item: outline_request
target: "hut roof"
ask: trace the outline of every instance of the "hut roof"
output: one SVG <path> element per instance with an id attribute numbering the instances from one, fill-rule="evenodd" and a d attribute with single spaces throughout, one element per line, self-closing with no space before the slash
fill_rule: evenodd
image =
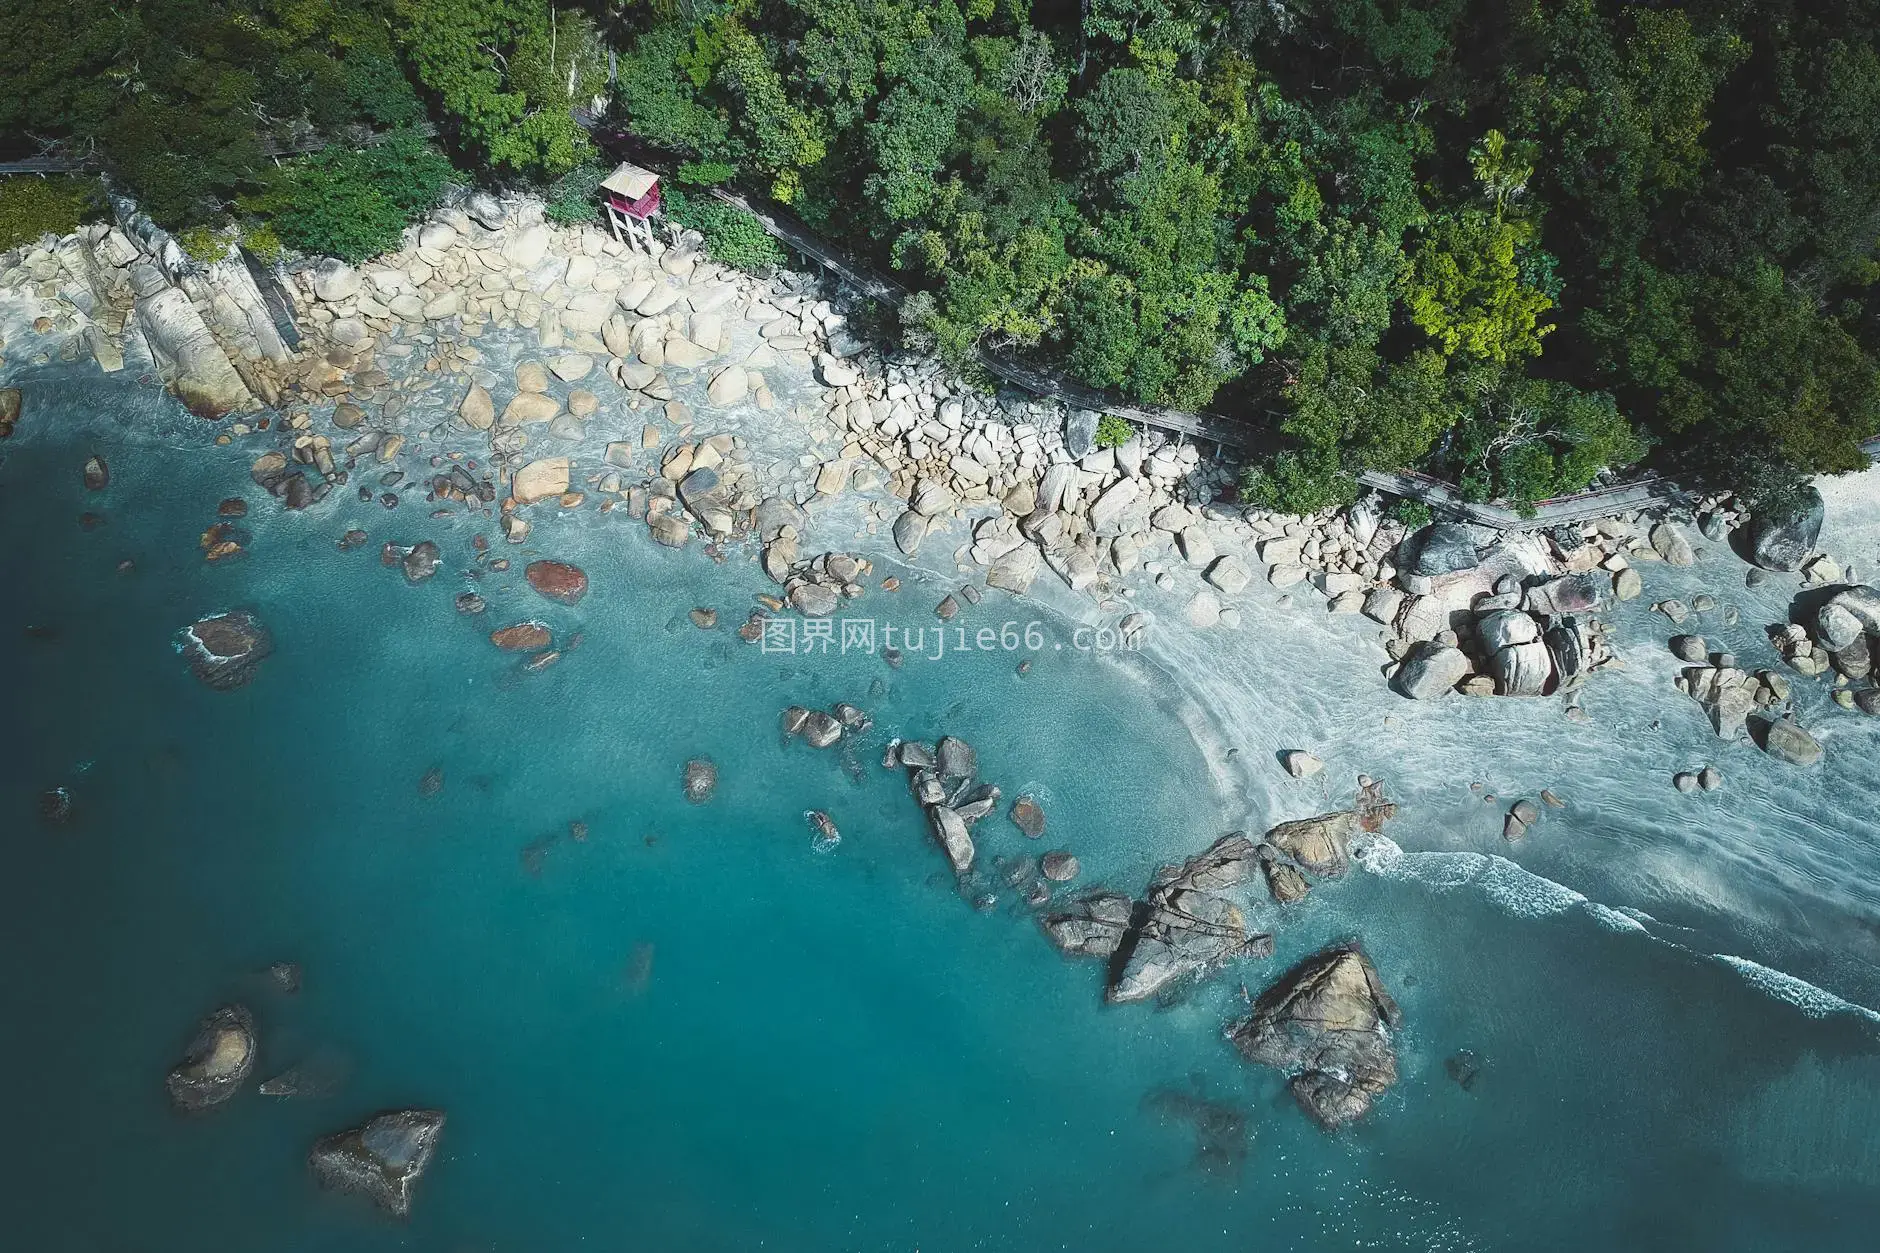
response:
<path id="1" fill-rule="evenodd" d="M 659 180 L 659 176 L 653 172 L 629 163 L 622 162 L 600 185 L 603 189 L 636 201 L 646 194 Z"/>

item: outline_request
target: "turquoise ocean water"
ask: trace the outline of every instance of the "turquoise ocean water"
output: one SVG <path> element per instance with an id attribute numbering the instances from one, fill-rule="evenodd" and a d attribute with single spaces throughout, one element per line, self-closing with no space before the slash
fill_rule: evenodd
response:
<path id="1" fill-rule="evenodd" d="M 959 896 L 899 775 L 878 765 L 889 736 L 964 735 L 991 781 L 1044 797 L 1051 829 L 1035 844 L 998 816 L 981 825 L 982 859 L 1072 848 L 1089 882 L 1138 891 L 1153 870 L 1228 831 L 1303 815 L 1220 790 L 1169 683 L 1144 658 L 1096 659 L 1070 647 L 1069 627 L 999 596 L 965 622 L 1042 621 L 1038 653 L 966 652 L 892 669 L 875 656 L 768 656 L 731 634 L 763 583 L 750 564 L 655 548 L 639 526 L 586 513 L 544 518 L 509 572 L 468 581 L 473 527 L 342 499 L 284 516 L 245 477 L 252 450 L 213 447 L 203 425 L 151 390 L 74 371 L 29 373 L 32 417 L 0 451 L 0 689 L 8 694 L 0 815 L 11 857 L 0 883 L 0 1070 L 9 1080 L 5 1223 L 11 1246 L 38 1250 L 895 1250 L 1866 1250 L 1880 1227 L 1880 1057 L 1869 946 L 1836 964 L 1827 936 L 1874 936 L 1875 839 L 1871 729 L 1834 742 L 1841 785 L 1793 827 L 1756 836 L 1828 865 L 1796 965 L 1838 994 L 1707 954 L 1776 955 L 1763 913 L 1734 933 L 1725 910 L 1677 921 L 1704 934 L 1684 945 L 1537 887 L 1508 862 L 1352 874 L 1281 919 L 1275 960 L 1241 965 L 1171 1004 L 1104 1008 L 1098 966 L 1060 960 L 1009 890 L 986 912 Z M 1289 962 L 1329 941 L 1357 936 L 1402 1004 L 1401 1082 L 1361 1125 L 1327 1137 L 1297 1112 L 1277 1075 L 1240 1064 L 1219 1027 Z M 442 1147 L 404 1224 L 317 1192 L 303 1165 L 310 1140 L 390 1106 L 448 1110 Z M 332 1095 L 281 1102 L 249 1091 L 201 1118 L 172 1114 L 162 1081 L 203 1013 L 238 998 L 256 1013 L 261 1077 L 312 1063 L 339 1081 Z M 276 650 L 249 687 L 223 694 L 198 685 L 171 646 L 175 631 L 205 612 L 247 605 L 273 629 Z M 877 720 L 850 758 L 780 740 L 778 710 L 844 699 Z M 1371 766 L 1407 804 L 1393 837 L 1412 859 L 1453 848 L 1453 826 L 1415 754 L 1416 778 Z M 551 669 L 529 674 L 486 642 L 488 629 L 532 615 L 584 640 Z M 250 499 L 248 557 L 207 566 L 196 541 L 224 495 Z M 579 562 L 593 589 L 574 609 L 546 604 L 521 581 L 531 555 Z M 377 562 L 379 542 L 437 539 L 445 566 L 416 588 Z M 924 626 L 939 588 L 912 586 L 861 602 L 878 620 Z M 1600 900 L 1624 894 L 1573 853 L 1533 849 L 1545 872 Z M 682 763 L 700 754 L 719 763 L 716 797 L 694 807 L 680 793 Z M 1610 797 L 1580 835 L 1679 798 Z M 1755 880 L 1717 810 L 1716 875 Z M 833 854 L 812 852 L 804 810 L 830 812 L 845 837 Z M 36 798 L 54 785 L 72 790 L 72 822 L 43 825 Z M 1454 773 L 1466 782 L 1489 749 L 1455 728 Z M 260 971 L 284 959 L 304 966 L 300 994 L 272 991 Z M 112 486 L 87 494 L 77 470 L 93 450 L 110 460 Z M 1447 1077 L 1444 1060 L 1466 1048 L 1483 1067 L 1468 1091 Z M 491 602 L 484 617 L 458 617 L 451 598 L 473 586 Z M 369 528 L 372 544 L 344 553 L 333 542 L 350 524 Z M 695 604 L 721 610 L 716 632 L 689 623 Z"/>

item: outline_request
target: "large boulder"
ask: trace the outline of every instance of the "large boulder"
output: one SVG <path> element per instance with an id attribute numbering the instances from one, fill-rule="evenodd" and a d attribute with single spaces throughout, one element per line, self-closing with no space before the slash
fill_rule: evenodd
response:
<path id="1" fill-rule="evenodd" d="M 1405 659 L 1391 679 L 1391 686 L 1402 695 L 1417 700 L 1435 699 L 1450 694 L 1458 683 L 1470 673 L 1471 665 L 1468 656 L 1456 648 L 1438 645 L 1426 645 Z"/>
<path id="2" fill-rule="evenodd" d="M 326 258 L 317 263 L 311 272 L 312 283 L 316 297 L 323 302 L 338 302 L 356 297 L 362 289 L 361 276 L 354 268 L 342 261 L 334 258 Z"/>
<path id="3" fill-rule="evenodd" d="M 309 1166 L 321 1187 L 365 1196 L 396 1217 L 408 1216 L 412 1189 L 430 1164 L 447 1117 L 439 1110 L 402 1110 L 379 1114 L 360 1126 L 318 1139 L 309 1155 Z"/>
<path id="4" fill-rule="evenodd" d="M 1240 832 L 1231 832 L 1183 864 L 1158 870 L 1144 899 L 1132 915 L 1132 925 L 1117 952 L 1119 961 L 1105 995 L 1111 1003 L 1126 1003 L 1150 998 L 1181 979 L 1197 977 L 1235 957 L 1270 955 L 1272 936 L 1250 932 L 1240 906 L 1216 893 L 1245 882 L 1260 870 L 1255 844 Z"/>
<path id="5" fill-rule="evenodd" d="M 1880 589 L 1866 585 L 1856 585 L 1837 592 L 1823 604 L 1817 615 L 1817 633 L 1822 644 L 1831 651 L 1838 652 L 1851 647 L 1861 634 L 1880 634 Z"/>
<path id="6" fill-rule="evenodd" d="M 251 681 L 260 662 L 272 653 L 272 637 L 267 628 L 250 613 L 239 610 L 206 616 L 178 633 L 177 646 L 198 679 L 214 690 L 229 690 L 243 686 Z"/>
<path id="7" fill-rule="evenodd" d="M 1783 719 L 1765 722 L 1758 737 L 1760 745 L 1769 756 L 1792 765 L 1805 767 L 1817 764 L 1821 759 L 1823 752 L 1822 747 L 1815 737 L 1797 724 Z"/>
<path id="8" fill-rule="evenodd" d="M 1109 958 L 1118 950 L 1129 930 L 1135 903 L 1127 896 L 1118 893 L 1098 891 L 1071 901 L 1067 909 L 1041 916 L 1041 925 L 1052 942 L 1066 955 Z"/>
<path id="9" fill-rule="evenodd" d="M 517 472 L 512 482 L 512 494 L 519 505 L 562 495 L 569 490 L 571 462 L 567 456 L 538 459 L 530 462 Z"/>
<path id="10" fill-rule="evenodd" d="M 1748 525 L 1749 558 L 1757 567 L 1777 571 L 1797 571 L 1814 551 L 1825 519 L 1825 504 L 1819 492 L 1813 485 L 1808 485 L 1787 505 L 1757 511 Z"/>
<path id="11" fill-rule="evenodd" d="M 1695 563 L 1695 554 L 1688 537 L 1681 526 L 1667 520 L 1657 524 L 1650 533 L 1650 541 L 1653 548 L 1666 563 L 1675 566 L 1689 566 Z"/>
<path id="12" fill-rule="evenodd" d="M 1433 523 L 1413 533 L 1402 541 L 1398 553 L 1398 567 L 1406 573 L 1427 578 L 1474 569 L 1481 561 L 1476 535 L 1468 525 L 1453 523 Z"/>
<path id="13" fill-rule="evenodd" d="M 21 413 L 22 405 L 22 393 L 19 387 L 0 388 L 0 439 L 10 437 Z"/>
<path id="14" fill-rule="evenodd" d="M 588 589 L 588 578 L 583 570 L 571 564 L 554 560 L 543 559 L 529 563 L 525 570 L 525 578 L 532 588 L 545 597 L 566 605 L 576 605 L 585 595 Z"/>
<path id="15" fill-rule="evenodd" d="M 167 1076 L 167 1086 L 174 1105 L 192 1113 L 225 1102 L 237 1092 L 254 1066 L 256 1047 L 252 1015 L 244 1006 L 232 1005 L 217 1009 L 200 1023 L 185 1052 L 184 1058 Z"/>
<path id="16" fill-rule="evenodd" d="M 1397 1078 L 1396 1061 L 1388 1031 L 1401 1023 L 1399 1008 L 1382 985 L 1374 967 L 1359 948 L 1352 946 L 1330 949 L 1303 960 L 1258 998 L 1250 1015 L 1227 1028 L 1228 1038 L 1248 1061 L 1275 1067 L 1290 1074 L 1289 1088 L 1304 1110 L 1328 1131 L 1360 1117 Z"/>
<path id="17" fill-rule="evenodd" d="M 1342 811 L 1277 825 L 1266 834 L 1266 843 L 1298 864 L 1302 869 L 1316 877 L 1329 878 L 1342 876 L 1349 870 L 1349 841 L 1363 829 L 1359 815 L 1353 811 Z"/>
<path id="18" fill-rule="evenodd" d="M 1499 695 L 1529 697 L 1542 695 L 1548 691 L 1553 675 L 1553 658 L 1546 645 L 1540 642 L 1528 642 L 1499 649 L 1489 659 L 1489 669 L 1494 677 Z"/>
<path id="19" fill-rule="evenodd" d="M 942 848 L 955 872 L 963 874 L 971 870 L 975 855 L 975 847 L 965 820 L 953 809 L 943 804 L 929 806 L 928 813 L 933 835 Z"/>
<path id="20" fill-rule="evenodd" d="M 478 224 L 491 231 L 501 230 L 505 223 L 505 212 L 502 204 L 497 197 L 487 191 L 477 190 L 469 193 L 464 199 L 461 206 L 465 213 Z"/>

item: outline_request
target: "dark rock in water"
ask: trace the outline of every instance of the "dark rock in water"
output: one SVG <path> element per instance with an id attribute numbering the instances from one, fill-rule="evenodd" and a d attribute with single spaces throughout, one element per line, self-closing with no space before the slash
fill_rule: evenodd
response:
<path id="1" fill-rule="evenodd" d="M 277 990 L 289 995 L 298 993 L 302 985 L 302 968 L 298 962 L 278 962 L 269 966 L 266 971 L 267 977 Z"/>
<path id="2" fill-rule="evenodd" d="M 1304 959 L 1257 999 L 1252 1014 L 1228 1027 L 1227 1036 L 1248 1061 L 1275 1067 L 1291 1074 L 1289 1086 L 1298 1103 L 1324 1128 L 1333 1129 L 1364 1115 L 1375 1098 L 1397 1080 L 1396 1060 L 1387 1032 L 1401 1023 L 1398 1006 L 1383 987 L 1372 964 L 1359 948 L 1337 947 Z"/>
<path id="3" fill-rule="evenodd" d="M 715 764 L 709 758 L 696 758 L 686 762 L 684 770 L 684 789 L 687 800 L 696 805 L 708 801 L 715 791 L 717 772 Z"/>
<path id="4" fill-rule="evenodd" d="M 955 811 L 943 804 L 931 804 L 927 810 L 933 835 L 942 848 L 956 873 L 963 874 L 971 870 L 976 853 L 975 847 L 966 823 Z"/>
<path id="5" fill-rule="evenodd" d="M 303 473 L 296 472 L 285 479 L 281 486 L 280 496 L 289 510 L 303 510 L 314 501 L 313 489 Z"/>
<path id="6" fill-rule="evenodd" d="M 345 532 L 336 544 L 341 551 L 349 551 L 363 546 L 368 540 L 367 532 L 357 529 L 352 529 Z"/>
<path id="7" fill-rule="evenodd" d="M 170 1071 L 166 1081 L 173 1103 L 182 1110 L 194 1112 L 220 1104 L 235 1095 L 253 1067 L 256 1044 L 251 1013 L 243 1006 L 234 1005 L 220 1008 L 202 1021 L 188 1046 L 183 1061 Z"/>
<path id="8" fill-rule="evenodd" d="M 525 569 L 525 577 L 532 588 L 545 597 L 566 605 L 576 605 L 585 595 L 588 589 L 588 578 L 582 570 L 571 564 L 554 560 L 538 560 L 530 563 Z"/>
<path id="9" fill-rule="evenodd" d="M 934 766 L 935 759 L 933 746 L 923 741 L 902 741 L 898 747 L 898 760 L 902 766 L 912 769 L 926 769 Z"/>
<path id="10" fill-rule="evenodd" d="M 10 437 L 20 417 L 22 406 L 22 391 L 17 387 L 0 388 L 0 440 Z"/>
<path id="11" fill-rule="evenodd" d="M 438 795 L 443 788 L 445 781 L 445 775 L 441 766 L 434 765 L 425 771 L 418 784 L 418 789 L 421 796 L 428 798 Z"/>
<path id="12" fill-rule="evenodd" d="M 361 1126 L 317 1140 L 308 1158 L 316 1180 L 325 1188 L 365 1195 L 394 1216 L 404 1217 L 409 1214 L 412 1188 L 429 1166 L 447 1117 L 439 1110 L 405 1110 L 380 1114 Z"/>
<path id="13" fill-rule="evenodd" d="M 1823 754 L 1822 746 L 1814 736 L 1797 724 L 1784 719 L 1758 720 L 1752 735 L 1767 755 L 1792 765 L 1806 767 L 1819 763 Z"/>
<path id="14" fill-rule="evenodd" d="M 1078 858 L 1067 851 L 1055 850 L 1044 854 L 1040 861 L 1040 870 L 1044 877 L 1055 882 L 1069 882 L 1077 877 L 1081 869 Z"/>
<path id="15" fill-rule="evenodd" d="M 1256 852 L 1270 894 L 1277 904 L 1292 904 L 1306 897 L 1310 889 L 1309 881 L 1297 867 L 1281 859 L 1279 852 L 1270 845 L 1262 844 Z"/>
<path id="16" fill-rule="evenodd" d="M 222 500 L 219 504 L 217 510 L 218 516 L 227 519 L 238 519 L 246 517 L 249 509 L 246 501 L 238 497 L 232 497 Z"/>
<path id="17" fill-rule="evenodd" d="M 936 750 L 936 764 L 939 771 L 944 777 L 955 779 L 969 779 L 977 774 L 976 754 L 970 744 L 955 737 L 945 736 L 939 740 Z"/>
<path id="18" fill-rule="evenodd" d="M 800 706 L 790 706 L 784 710 L 781 716 L 781 725 L 784 735 L 796 735 L 801 733 L 807 723 L 810 711 Z"/>
<path id="19" fill-rule="evenodd" d="M 718 622 L 718 615 L 715 609 L 703 607 L 698 607 L 689 611 L 689 618 L 695 626 L 702 630 L 710 630 L 715 628 Z"/>
<path id="20" fill-rule="evenodd" d="M 843 731 L 842 723 L 831 714 L 820 710 L 807 710 L 801 724 L 800 732 L 812 748 L 825 748 L 831 746 L 841 739 Z"/>
<path id="21" fill-rule="evenodd" d="M 805 815 L 812 831 L 812 847 L 816 852 L 823 853 L 831 851 L 840 844 L 841 836 L 837 826 L 827 813 L 819 810 L 808 810 Z"/>
<path id="22" fill-rule="evenodd" d="M 1786 572 L 1798 570 L 1814 551 L 1825 519 L 1825 503 L 1816 488 L 1808 484 L 1786 507 L 1757 510 L 1748 524 L 1749 560 L 1760 569 Z"/>
<path id="23" fill-rule="evenodd" d="M 103 490 L 109 484 L 110 476 L 107 464 L 102 457 L 94 454 L 85 461 L 82 472 L 83 483 L 86 488 L 93 491 Z"/>
<path id="24" fill-rule="evenodd" d="M 433 576 L 441 564 L 441 551 L 436 543 L 426 540 L 414 545 L 405 555 L 402 561 L 403 572 L 407 581 L 414 584 L 427 580 Z"/>
<path id="25" fill-rule="evenodd" d="M 42 820 L 52 825 L 62 825 L 70 819 L 72 810 L 72 797 L 67 787 L 59 786 L 40 794 L 39 810 Z"/>
<path id="26" fill-rule="evenodd" d="M 526 621 L 493 631 L 490 636 L 491 642 L 497 647 L 506 651 L 534 651 L 548 647 L 552 639 L 550 629 L 540 622 Z"/>
<path id="27" fill-rule="evenodd" d="M 1454 1054 L 1445 1060 L 1445 1070 L 1449 1078 L 1456 1083 L 1465 1091 L 1472 1090 L 1481 1072 L 1482 1066 L 1479 1058 L 1472 1051 L 1464 1049 Z"/>
<path id="28" fill-rule="evenodd" d="M 1402 541 L 1399 551 L 1398 564 L 1400 569 L 1412 575 L 1430 577 L 1474 569 L 1481 563 L 1475 533 L 1466 525 L 1454 523 L 1433 523 L 1412 534 Z"/>
<path id="29" fill-rule="evenodd" d="M 260 662 L 272 653 L 272 635 L 251 613 L 238 610 L 202 618 L 178 634 L 177 646 L 199 680 L 215 690 L 229 690 L 243 686 L 252 680 Z"/>
<path id="30" fill-rule="evenodd" d="M 831 711 L 847 730 L 858 732 L 865 732 L 873 727 L 873 720 L 868 714 L 855 705 L 845 702 L 840 702 L 832 707 Z"/>
<path id="31" fill-rule="evenodd" d="M 486 611 L 487 603 L 482 596 L 474 592 L 464 592 L 457 596 L 454 603 L 457 612 L 466 615 L 477 615 Z"/>
<path id="32" fill-rule="evenodd" d="M 1041 806 L 1035 798 L 1027 794 L 1016 797 L 1010 812 L 1010 820 L 1029 838 L 1041 838 L 1046 828 L 1046 816 Z"/>

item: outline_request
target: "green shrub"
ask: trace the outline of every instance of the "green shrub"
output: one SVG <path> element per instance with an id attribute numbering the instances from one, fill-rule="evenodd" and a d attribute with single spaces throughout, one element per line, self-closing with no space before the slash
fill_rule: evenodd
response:
<path id="1" fill-rule="evenodd" d="M 1432 520 L 1433 515 L 1428 505 L 1422 501 L 1409 498 L 1400 498 L 1391 505 L 1387 515 L 1400 523 L 1408 530 L 1417 530 L 1429 524 Z"/>
<path id="2" fill-rule="evenodd" d="M 397 134 L 372 147 L 353 150 L 331 148 L 285 164 L 271 174 L 266 192 L 241 202 L 245 211 L 266 221 L 284 244 L 306 253 L 336 256 L 353 264 L 398 248 L 403 229 L 436 206 L 453 173 L 450 163 L 420 137 L 409 132 Z"/>
<path id="3" fill-rule="evenodd" d="M 1105 414 L 1100 417 L 1095 440 L 1097 448 L 1102 449 L 1116 448 L 1129 440 L 1133 434 L 1133 429 L 1126 420 L 1114 415 Z"/>
<path id="4" fill-rule="evenodd" d="M 243 231 L 242 244 L 255 258 L 265 264 L 271 265 L 282 257 L 284 249 L 281 239 L 270 223 L 259 223 Z"/>
<path id="5" fill-rule="evenodd" d="M 66 235 L 103 209 L 102 188 L 95 179 L 59 176 L 17 176 L 0 179 L 0 250 L 34 242 L 44 234 Z"/>
<path id="6" fill-rule="evenodd" d="M 746 270 L 759 270 L 784 264 L 786 255 L 778 243 L 751 214 L 705 194 L 689 194 L 677 186 L 665 186 L 662 206 L 666 215 L 680 225 L 699 231 L 711 256 L 722 263 Z"/>
<path id="7" fill-rule="evenodd" d="M 232 243 L 219 227 L 197 226 L 180 232 L 175 238 L 186 255 L 201 264 L 209 265 L 228 257 L 233 251 Z"/>
<path id="8" fill-rule="evenodd" d="M 1347 504 L 1356 497 L 1357 480 L 1339 464 L 1335 453 L 1314 447 L 1279 453 L 1269 463 L 1249 467 L 1243 473 L 1240 485 L 1242 499 L 1251 504 L 1282 513 L 1304 515 L 1335 505 Z"/>
<path id="9" fill-rule="evenodd" d="M 609 171 L 597 164 L 583 164 L 559 178 L 548 187 L 545 197 L 545 213 L 550 220 L 562 225 L 575 225 L 596 220 L 599 210 L 599 186 Z"/>

